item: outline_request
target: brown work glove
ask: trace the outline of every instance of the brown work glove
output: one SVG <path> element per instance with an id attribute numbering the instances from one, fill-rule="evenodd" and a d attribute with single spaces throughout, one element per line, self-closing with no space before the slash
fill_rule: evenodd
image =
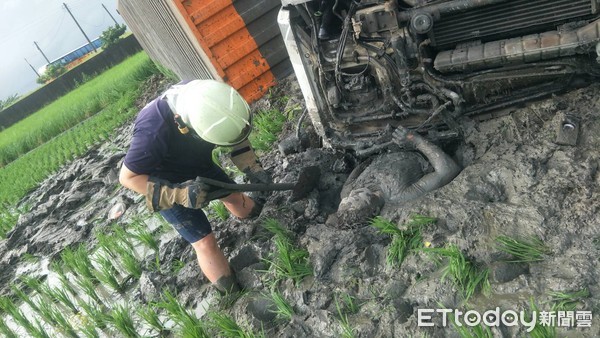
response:
<path id="1" fill-rule="evenodd" d="M 246 140 L 234 147 L 231 153 L 231 160 L 248 178 L 251 183 L 272 183 L 272 178 L 262 167 L 257 157 L 248 140 Z"/>
<path id="2" fill-rule="evenodd" d="M 202 207 L 207 203 L 206 198 L 209 186 L 197 180 L 191 180 L 178 184 L 174 184 L 165 180 L 162 180 L 155 177 L 150 177 L 147 184 L 146 203 L 151 212 L 155 212 L 172 208 L 175 203 L 187 208 L 197 209 Z"/>

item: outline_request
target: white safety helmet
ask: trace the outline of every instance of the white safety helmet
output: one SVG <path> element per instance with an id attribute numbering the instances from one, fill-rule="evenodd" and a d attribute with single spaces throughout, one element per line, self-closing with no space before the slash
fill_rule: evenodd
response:
<path id="1" fill-rule="evenodd" d="M 233 88 L 225 83 L 214 80 L 195 80 L 185 84 L 174 86 L 165 93 L 165 97 L 172 111 L 181 117 L 186 126 L 192 129 L 201 139 L 214 144 L 224 146 L 232 146 L 244 141 L 248 136 L 252 128 L 252 121 L 248 104 L 240 94 Z"/>

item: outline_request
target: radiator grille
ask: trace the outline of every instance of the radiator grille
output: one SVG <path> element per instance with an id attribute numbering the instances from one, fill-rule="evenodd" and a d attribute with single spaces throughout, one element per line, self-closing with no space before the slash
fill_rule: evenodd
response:
<path id="1" fill-rule="evenodd" d="M 592 0 L 512 0 L 504 3 L 479 8 L 465 12 L 442 16 L 440 21 L 436 22 L 433 33 L 433 44 L 441 48 L 454 46 L 458 43 L 475 40 L 489 41 L 490 40 L 532 33 L 541 28 L 554 29 L 556 25 L 566 22 L 573 18 L 592 15 Z"/>

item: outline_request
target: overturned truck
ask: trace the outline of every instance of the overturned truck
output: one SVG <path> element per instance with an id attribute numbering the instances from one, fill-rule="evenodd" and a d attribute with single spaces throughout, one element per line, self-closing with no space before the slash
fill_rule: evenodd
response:
<path id="1" fill-rule="evenodd" d="M 278 20 L 285 44 L 306 101 L 308 113 L 318 133 L 328 145 L 366 155 L 389 146 L 393 129 L 400 125 L 416 130 L 435 141 L 460 136 L 459 118 L 465 116 L 481 119 L 492 117 L 503 109 L 593 81 L 600 73 L 598 58 L 600 35 L 599 1 L 595 0 L 439 0 L 367 0 L 359 1 L 337 0 L 283 0 Z"/>

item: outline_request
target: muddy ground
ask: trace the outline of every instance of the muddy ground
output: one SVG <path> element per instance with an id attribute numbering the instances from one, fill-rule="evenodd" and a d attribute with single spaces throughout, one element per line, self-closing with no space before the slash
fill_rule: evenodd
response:
<path id="1" fill-rule="evenodd" d="M 599 84 L 514 109 L 509 115 L 482 122 L 463 120 L 465 141 L 446 147 L 464 169 L 450 184 L 417 200 L 400 205 L 386 203 L 379 214 L 402 227 L 414 214 L 436 217 L 437 221 L 423 229 L 424 241 L 436 248 L 455 243 L 478 267 L 490 269 L 491 292 L 486 295 L 479 292 L 465 304 L 460 293 L 448 278 L 442 279 L 443 265 L 436 264 L 428 254 L 421 252 L 410 253 L 400 268 L 386 265 L 386 255 L 390 239 L 369 225 L 347 226 L 326 221 L 336 209 L 344 182 L 358 161 L 335 150 L 312 147 L 302 152 L 284 156 L 276 149 L 260 157 L 275 181 L 293 181 L 302 167 L 318 164 L 322 172 L 318 189 L 301 201 L 289 202 L 289 192 L 271 193 L 260 217 L 254 220 L 218 220 L 211 211 L 214 228 L 220 243 L 248 293 L 226 310 L 242 325 L 258 331 L 263 328 L 267 337 L 339 337 L 342 331 L 335 300 L 338 295 L 351 295 L 359 307 L 358 312 L 347 317 L 356 337 L 458 337 L 454 326 L 442 327 L 438 317 L 434 327 L 418 327 L 417 309 L 451 308 L 485 310 L 491 309 L 516 310 L 529 309 L 532 301 L 543 311 L 551 308 L 549 292 L 588 290 L 590 295 L 576 304 L 577 310 L 592 310 L 595 317 L 591 328 L 558 328 L 558 336 L 583 337 L 600 337 L 598 314 L 600 307 L 600 213 L 600 104 L 597 99 Z M 219 308 L 217 294 L 200 272 L 190 247 L 156 217 L 147 212 L 141 198 L 118 186 L 117 173 L 131 134 L 131 124 L 118 132 L 112 141 L 97 147 L 65 167 L 21 202 L 31 211 L 21 216 L 9 238 L 0 242 L 0 293 L 9 295 L 11 286 L 22 274 L 51 279 L 50 262 L 59 259 L 61 250 L 83 242 L 92 252 L 97 244 L 95 233 L 116 223 L 125 227 L 135 219 L 143 218 L 146 224 L 160 240 L 160 270 L 153 267 L 155 258 L 152 250 L 138 251 L 146 269 L 140 279 L 129 280 L 124 296 L 105 289 L 103 301 L 107 309 L 125 300 L 135 307 L 159 299 L 163 288 L 174 290 L 183 304 L 200 316 L 208 309 Z M 272 289 L 265 261 L 274 250 L 273 238 L 261 226 L 267 218 L 274 218 L 292 232 L 295 244 L 308 250 L 314 274 L 296 285 L 291 281 L 280 282 L 276 287 L 292 306 L 295 314 L 291 320 L 277 320 L 260 299 Z M 525 238 L 536 235 L 552 251 L 541 261 L 528 264 L 507 263 L 496 247 L 494 239 L 500 235 Z M 302 100 L 298 85 L 291 78 L 272 95 L 257 104 L 258 108 L 273 107 L 301 110 Z M 582 120 L 578 146 L 557 145 L 554 140 L 565 113 L 576 115 Z M 493 328 L 493 335 L 507 337 L 526 336 L 523 326 Z M 109 209 L 118 202 L 127 206 L 124 215 L 116 221 L 107 220 Z M 145 98 L 151 98 L 167 84 L 155 79 Z M 138 333 L 147 336 L 158 336 L 139 320 Z M 99 333 L 106 336 L 120 336 L 110 328 Z M 291 121 L 283 134 L 292 134 L 295 122 Z M 290 98 L 285 107 L 277 98 L 282 96 Z"/>

